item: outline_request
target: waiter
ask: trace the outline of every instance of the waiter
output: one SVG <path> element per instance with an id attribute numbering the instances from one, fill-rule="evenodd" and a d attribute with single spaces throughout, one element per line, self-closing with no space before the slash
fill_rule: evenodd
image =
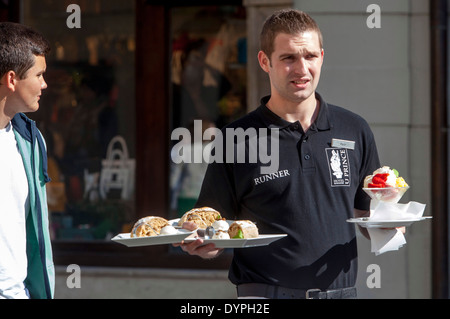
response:
<path id="1" fill-rule="evenodd" d="M 261 174 L 262 163 L 229 161 L 210 163 L 196 207 L 207 206 L 213 207 L 228 219 L 246 219 L 255 221 L 261 234 L 285 234 L 289 235 L 267 246 L 235 250 L 228 277 L 237 288 L 238 297 L 289 298 L 356 298 L 355 284 L 357 273 L 357 245 L 354 225 L 347 223 L 346 219 L 368 215 L 371 199 L 362 191 L 363 179 L 380 166 L 375 140 L 367 122 L 359 116 L 343 108 L 328 103 L 316 92 L 324 57 L 322 34 L 314 20 L 304 12 L 290 9 L 276 12 L 267 19 L 262 29 L 258 57 L 259 65 L 269 76 L 272 95 L 262 98 L 259 108 L 226 127 L 232 129 L 267 129 L 278 132 L 279 160 L 278 174 Z M 203 245 L 202 238 L 188 244 L 180 244 L 183 250 L 206 259 L 216 257 L 223 250 L 215 248 L 213 244 Z M 232 150 L 234 155 L 240 146 L 235 143 L 233 149 L 224 149 L 224 156 Z"/>

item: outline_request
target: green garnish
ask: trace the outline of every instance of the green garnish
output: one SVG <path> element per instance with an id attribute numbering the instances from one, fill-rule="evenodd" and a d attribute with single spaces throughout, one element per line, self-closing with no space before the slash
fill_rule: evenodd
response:
<path id="1" fill-rule="evenodd" d="M 399 173 L 396 169 L 392 169 L 397 178 L 399 177 Z"/>
<path id="2" fill-rule="evenodd" d="M 239 229 L 237 234 L 232 238 L 237 239 L 244 239 L 244 237 L 243 233 L 241 229 Z"/>

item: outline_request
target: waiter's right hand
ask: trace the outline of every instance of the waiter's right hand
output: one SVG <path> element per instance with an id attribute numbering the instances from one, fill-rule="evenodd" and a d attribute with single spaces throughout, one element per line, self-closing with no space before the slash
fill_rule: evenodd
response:
<path id="1" fill-rule="evenodd" d="M 222 253 L 223 249 L 216 248 L 214 243 L 204 244 L 203 238 L 197 238 L 196 240 L 188 243 L 186 243 L 183 241 L 180 243 L 173 244 L 174 247 L 181 247 L 181 249 L 191 255 L 196 255 L 204 259 L 212 259 L 216 257 Z M 184 222 L 182 226 L 185 229 L 192 231 L 198 228 L 196 224 L 192 222 Z M 193 236 L 198 236 L 195 232 Z"/>

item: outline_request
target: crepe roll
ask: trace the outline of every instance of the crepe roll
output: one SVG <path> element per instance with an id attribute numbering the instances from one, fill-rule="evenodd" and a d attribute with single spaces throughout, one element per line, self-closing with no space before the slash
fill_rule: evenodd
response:
<path id="1" fill-rule="evenodd" d="M 138 220 L 134 225 L 131 232 L 131 237 L 142 237 L 155 236 L 160 235 L 161 229 L 169 225 L 169 221 L 161 217 L 153 216 L 148 216 Z"/>
<path id="2" fill-rule="evenodd" d="M 238 239 L 257 238 L 259 235 L 258 229 L 256 225 L 252 222 L 248 220 L 240 220 L 233 222 L 230 226 L 228 232 L 231 239 Z"/>
<path id="3" fill-rule="evenodd" d="M 216 210 L 210 207 L 202 207 L 200 208 L 195 208 L 185 213 L 180 219 L 178 223 L 179 226 L 182 226 L 184 222 L 190 221 L 195 223 L 199 229 L 205 229 L 213 224 L 217 220 L 221 219 L 220 213 Z"/>

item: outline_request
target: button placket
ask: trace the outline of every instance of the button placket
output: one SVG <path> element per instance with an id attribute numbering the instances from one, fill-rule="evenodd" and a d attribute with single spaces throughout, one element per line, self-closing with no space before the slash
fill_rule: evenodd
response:
<path id="1" fill-rule="evenodd" d="M 309 143 L 309 138 L 308 136 L 304 134 L 301 139 L 300 143 L 299 144 L 299 156 L 301 164 L 302 169 L 304 173 L 314 173 L 315 171 L 315 164 L 312 155 L 311 143 Z"/>

